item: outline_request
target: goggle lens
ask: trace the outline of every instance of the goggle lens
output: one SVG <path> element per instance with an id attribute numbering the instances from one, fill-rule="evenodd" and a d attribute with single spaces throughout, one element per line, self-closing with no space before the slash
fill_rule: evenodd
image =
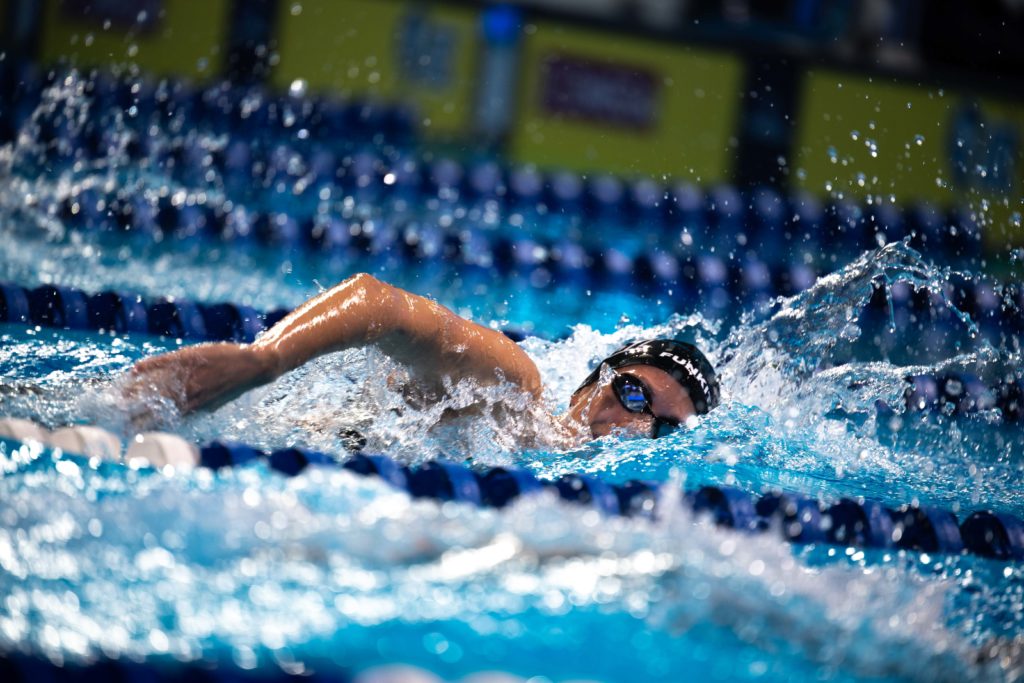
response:
<path id="1" fill-rule="evenodd" d="M 654 418 L 650 436 L 655 439 L 668 434 L 679 427 L 679 422 L 674 419 L 654 416 L 652 406 L 651 395 L 646 385 L 638 377 L 623 373 L 616 374 L 612 382 L 612 387 L 619 402 L 628 412 L 641 414 L 645 413 L 650 415 Z"/>
<path id="2" fill-rule="evenodd" d="M 642 413 L 649 410 L 649 403 L 648 393 L 645 386 L 629 378 L 624 378 L 624 381 L 620 382 L 616 389 L 619 400 L 625 409 L 634 413 Z"/>

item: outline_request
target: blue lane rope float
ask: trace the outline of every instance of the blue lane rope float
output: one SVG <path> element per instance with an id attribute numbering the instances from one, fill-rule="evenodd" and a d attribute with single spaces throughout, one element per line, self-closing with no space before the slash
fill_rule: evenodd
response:
<path id="1" fill-rule="evenodd" d="M 968 552 L 995 558 L 1019 561 L 1024 559 L 1024 522 L 1018 518 L 1005 514 L 986 511 L 973 512 L 960 526 L 965 547 Z"/>
<path id="2" fill-rule="evenodd" d="M 495 467 L 480 475 L 481 497 L 483 504 L 490 507 L 502 508 L 520 496 L 535 493 L 543 489 L 544 484 L 527 471 L 516 468 Z"/>
<path id="3" fill-rule="evenodd" d="M 113 331 L 117 333 L 148 333 L 149 329 L 147 308 L 141 297 L 128 293 L 105 291 L 94 294 L 90 297 L 87 303 L 90 321 L 89 329 L 101 329 Z"/>
<path id="4" fill-rule="evenodd" d="M 565 474 L 553 484 L 560 498 L 592 507 L 607 515 L 617 515 L 622 513 L 618 496 L 615 487 L 592 475 L 578 474 Z"/>
<path id="5" fill-rule="evenodd" d="M 860 546 L 889 549 L 894 545 L 893 535 L 894 525 L 892 516 L 884 506 L 874 501 L 856 501 L 849 499 L 843 499 L 830 506 L 829 511 L 831 524 L 826 531 L 826 537 L 829 542 L 837 545 Z"/>
<path id="6" fill-rule="evenodd" d="M 754 497 L 748 492 L 732 487 L 704 486 L 695 491 L 689 493 L 684 497 L 696 514 L 708 514 L 717 525 L 751 532 L 763 529 L 766 521 L 757 514 Z"/>
<path id="7" fill-rule="evenodd" d="M 822 510 L 817 501 L 783 493 L 771 493 L 761 497 L 756 503 L 754 508 L 758 518 L 770 520 L 779 525 L 784 537 L 796 543 L 828 542 L 827 529 L 831 524 L 825 524 L 822 518 Z"/>
<path id="8" fill-rule="evenodd" d="M 889 514 L 894 520 L 894 540 L 898 548 L 922 550 L 926 552 L 958 553 L 965 548 L 956 516 L 951 512 L 924 506 L 916 507 L 902 506 Z"/>
<path id="9" fill-rule="evenodd" d="M 156 302 L 147 307 L 150 331 L 158 331 L 164 336 L 193 340 L 204 340 L 211 339 L 207 332 L 202 312 L 197 304 L 186 300 L 167 300 Z"/>
<path id="10" fill-rule="evenodd" d="M 0 313 L 2 313 L 2 320 L 6 322 L 29 324 L 32 318 L 27 291 L 23 288 L 10 283 L 0 283 Z"/>
<path id="11" fill-rule="evenodd" d="M 661 485 L 657 482 L 651 482 L 636 480 L 632 480 L 613 488 L 619 500 L 620 511 L 627 516 L 637 516 L 649 518 L 653 518 L 660 501 Z"/>
<path id="12" fill-rule="evenodd" d="M 87 298 L 84 292 L 70 287 L 58 287 L 50 285 L 42 285 L 27 292 L 31 319 L 38 325 L 81 330 L 89 328 L 89 320 Z"/>

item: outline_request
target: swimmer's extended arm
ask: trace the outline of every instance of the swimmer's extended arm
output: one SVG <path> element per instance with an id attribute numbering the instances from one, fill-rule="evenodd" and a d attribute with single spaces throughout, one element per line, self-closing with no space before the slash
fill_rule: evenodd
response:
<path id="1" fill-rule="evenodd" d="M 482 383 L 495 383 L 502 377 L 539 397 L 541 388 L 538 370 L 526 353 L 502 333 L 465 320 L 437 303 L 385 283 L 367 274 L 358 274 L 303 304 L 258 339 L 252 346 L 254 352 L 271 356 L 277 376 L 325 353 L 375 344 L 386 354 L 408 366 L 423 380 L 440 383 L 446 375 L 456 381 L 462 378 L 473 378 Z"/>
<path id="2" fill-rule="evenodd" d="M 319 355 L 375 343 L 383 352 L 408 366 L 420 380 L 441 388 L 444 376 L 452 379 L 473 378 L 482 383 L 493 383 L 504 377 L 537 397 L 542 392 L 538 369 L 525 353 L 503 334 L 467 321 L 435 302 L 381 282 L 370 275 L 358 274 L 300 306 L 250 345 L 224 344 L 203 344 L 142 361 L 133 370 L 135 387 L 148 380 L 172 398 L 184 412 L 225 402 L 251 388 L 267 382 Z M 175 380 L 181 387 L 171 388 Z"/>

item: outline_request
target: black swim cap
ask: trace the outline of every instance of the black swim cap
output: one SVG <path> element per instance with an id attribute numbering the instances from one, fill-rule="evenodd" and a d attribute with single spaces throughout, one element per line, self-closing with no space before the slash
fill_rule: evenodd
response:
<path id="1" fill-rule="evenodd" d="M 648 365 L 665 371 L 688 392 L 698 414 L 705 414 L 718 405 L 720 399 L 718 379 L 712 365 L 700 350 L 692 344 L 671 339 L 654 339 L 636 342 L 618 350 L 602 361 L 594 371 L 587 377 L 576 391 L 576 393 L 598 380 L 602 366 L 606 364 L 613 369 L 634 365 Z"/>

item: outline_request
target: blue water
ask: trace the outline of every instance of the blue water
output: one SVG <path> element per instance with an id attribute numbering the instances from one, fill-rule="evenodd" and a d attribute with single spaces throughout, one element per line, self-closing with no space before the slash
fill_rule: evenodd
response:
<path id="1" fill-rule="evenodd" d="M 608 519 L 543 494 L 499 511 L 419 500 L 345 471 L 313 468 L 289 479 L 256 464 L 228 471 L 163 474 L 0 442 L 0 649 L 38 652 L 56 661 L 111 657 L 232 660 L 242 667 L 336 665 L 358 669 L 384 662 L 405 661 L 453 679 L 485 668 L 557 680 L 584 677 L 602 681 L 755 680 L 999 680 L 1012 671 L 974 663 L 979 647 L 1024 636 L 1020 567 L 980 558 L 788 545 L 771 534 L 751 537 L 697 521 L 679 504 L 658 520 Z M 559 412 L 592 362 L 630 339 L 681 333 L 706 346 L 722 373 L 724 404 L 695 428 L 655 442 L 615 437 L 572 448 L 519 448 L 493 419 L 466 420 L 454 428 L 438 425 L 442 405 L 415 411 L 387 388 L 390 361 L 371 350 L 329 355 L 209 414 L 185 417 L 161 408 L 162 427 L 200 443 L 221 437 L 269 448 L 298 444 L 345 455 L 336 429 L 355 425 L 367 434 L 370 448 L 411 464 L 441 456 L 478 465 L 517 464 L 547 478 L 584 471 L 615 482 L 639 477 L 664 483 L 664 496 L 701 482 L 727 483 L 758 491 L 775 486 L 829 499 L 859 495 L 894 504 L 915 500 L 961 510 L 992 508 L 1021 515 L 1022 430 L 991 411 L 966 416 L 901 411 L 905 375 L 952 369 L 994 375 L 1020 369 L 1014 348 L 988 340 L 956 317 L 931 345 L 914 329 L 891 331 L 862 315 L 879 279 L 934 289 L 938 297 L 949 274 L 899 243 L 863 255 L 805 292 L 762 311 L 734 304 L 720 317 L 628 288 L 533 287 L 528 276 L 454 276 L 455 267 L 440 261 L 390 263 L 381 257 L 314 258 L 300 252 L 206 241 L 100 235 L 66 226 L 55 208 L 67 194 L 114 177 L 154 189 L 182 187 L 164 172 L 114 157 L 105 166 L 31 175 L 21 170 L 0 180 L 0 278 L 26 285 L 50 283 L 247 304 L 263 309 L 293 305 L 361 269 L 424 294 L 483 324 L 527 329 L 539 335 L 522 342 L 541 370 L 548 406 Z M 0 326 L 0 414 L 27 417 L 51 427 L 83 421 L 133 436 L 116 383 L 135 360 L 181 345 L 179 340 Z M 493 404 L 510 398 L 500 391 L 465 388 L 470 396 Z M 915 365 L 884 360 L 919 343 Z M 412 209 L 425 222 L 433 216 L 426 206 Z M 898 409 L 879 413 L 878 398 Z M 376 207 L 384 220 L 398 209 Z"/>

